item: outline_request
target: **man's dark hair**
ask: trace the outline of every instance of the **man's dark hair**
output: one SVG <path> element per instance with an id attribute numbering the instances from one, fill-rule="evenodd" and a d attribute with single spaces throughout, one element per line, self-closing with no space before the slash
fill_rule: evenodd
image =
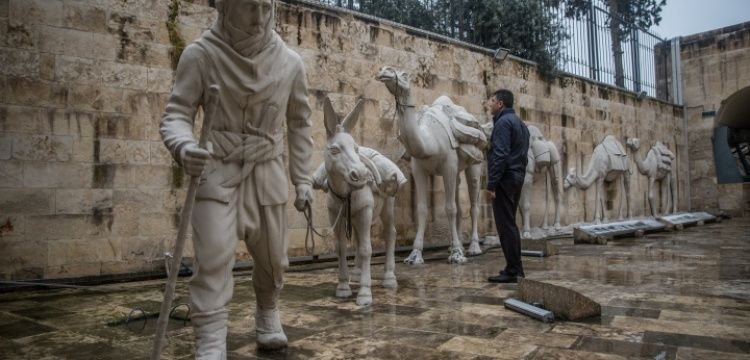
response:
<path id="1" fill-rule="evenodd" d="M 502 89 L 495 92 L 494 96 L 498 101 L 502 101 L 505 107 L 508 108 L 513 108 L 514 102 L 514 96 L 512 92 L 506 89 Z"/>

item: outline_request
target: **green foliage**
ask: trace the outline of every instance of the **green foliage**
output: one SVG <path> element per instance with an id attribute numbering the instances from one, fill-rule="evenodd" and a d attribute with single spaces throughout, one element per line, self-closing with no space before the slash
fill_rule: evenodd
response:
<path id="1" fill-rule="evenodd" d="M 186 45 L 185 41 L 178 30 L 177 17 L 179 16 L 180 0 L 171 0 L 168 6 L 169 13 L 168 14 L 168 18 L 166 25 L 168 31 L 170 43 L 172 44 L 172 49 L 170 49 L 170 56 L 172 68 L 176 69 L 181 55 Z"/>
<path id="2" fill-rule="evenodd" d="M 546 6 L 544 0 L 363 0 L 356 3 L 360 11 L 396 22 L 445 35 L 493 49 L 501 47 L 508 48 L 514 55 L 537 62 L 543 75 L 552 75 L 557 71 L 556 64 L 561 52 L 562 41 L 566 38 L 564 29 L 549 12 L 550 8 Z"/>
<path id="3" fill-rule="evenodd" d="M 564 28 L 552 15 L 547 7 L 540 1 L 516 0 L 475 0 L 470 2 L 469 11 L 471 21 L 466 33 L 467 40 L 478 45 L 490 48 L 504 47 L 510 49 L 511 53 L 517 56 L 537 62 L 541 73 L 545 75 L 553 75 L 557 70 L 557 61 L 562 51 L 562 42 L 567 36 Z"/>
<path id="4" fill-rule="evenodd" d="M 386 19 L 399 23 L 430 31 L 435 31 L 435 20 L 433 15 L 421 0 L 364 0 L 359 2 L 360 10 L 374 16 Z"/>

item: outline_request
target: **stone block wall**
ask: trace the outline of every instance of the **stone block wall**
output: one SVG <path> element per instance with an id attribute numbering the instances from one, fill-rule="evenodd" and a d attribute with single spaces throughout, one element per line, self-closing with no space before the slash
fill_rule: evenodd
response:
<path id="1" fill-rule="evenodd" d="M 187 178 L 174 163 L 159 139 L 158 126 L 173 79 L 173 63 L 182 41 L 189 43 L 212 24 L 217 14 L 203 0 L 0 0 L 0 135 L 0 279 L 68 278 L 129 273 L 163 269 L 163 253 L 173 245 Z M 409 177 L 408 165 L 398 158 L 402 150 L 397 138 L 393 97 L 373 78 L 382 65 L 400 66 L 412 75 L 412 88 L 418 104 L 428 104 L 444 93 L 485 122 L 483 102 L 491 92 L 503 86 L 515 92 L 517 113 L 558 145 L 563 158 L 563 172 L 572 167 L 585 170 L 595 145 L 610 133 L 624 144 L 629 136 L 642 138 L 641 157 L 656 140 L 664 142 L 677 154 L 677 175 L 681 209 L 687 204 L 687 149 L 681 108 L 651 99 L 638 100 L 634 94 L 574 77 L 543 81 L 533 65 L 515 58 L 498 63 L 485 53 L 433 39 L 398 26 L 327 9 L 315 8 L 289 1 L 277 4 L 277 32 L 304 58 L 309 84 L 314 126 L 315 162 L 321 162 L 325 141 L 322 110 L 323 99 L 329 95 L 337 112 L 349 112 L 358 97 L 365 98 L 365 111 L 353 135 L 361 145 L 373 147 L 395 160 Z M 432 181 L 427 246 L 448 244 L 442 180 Z M 410 245 L 416 229 L 412 181 L 398 196 L 397 212 L 399 245 Z M 592 219 L 594 191 L 569 190 L 564 197 L 564 222 L 573 223 Z M 305 219 L 289 205 L 290 256 L 304 256 Z M 631 188 L 635 215 L 646 213 L 646 178 L 638 174 L 632 161 Z M 544 209 L 544 181 L 536 181 L 532 222 L 539 225 Z M 326 232 L 328 223 L 323 193 L 317 193 L 314 212 L 315 226 Z M 482 196 L 480 234 L 494 233 L 491 211 Z M 333 253 L 333 241 L 331 237 L 317 240 L 316 253 Z M 462 179 L 461 204 L 465 231 L 468 223 L 468 196 Z M 375 251 L 383 249 L 379 223 L 373 230 Z M 620 197 L 614 196 L 607 206 L 615 216 Z M 239 259 L 250 259 L 244 244 L 237 245 Z M 615 196 L 615 185 L 606 190 Z"/>
<path id="2" fill-rule="evenodd" d="M 692 190 L 691 204 L 694 209 L 720 210 L 733 215 L 742 215 L 750 209 L 744 199 L 747 187 L 742 184 L 718 184 L 714 163 L 712 141 L 716 115 L 724 100 L 736 92 L 750 85 L 750 21 L 742 24 L 680 38 L 681 67 L 683 86 L 683 98 L 686 110 L 690 149 L 690 182 Z"/>

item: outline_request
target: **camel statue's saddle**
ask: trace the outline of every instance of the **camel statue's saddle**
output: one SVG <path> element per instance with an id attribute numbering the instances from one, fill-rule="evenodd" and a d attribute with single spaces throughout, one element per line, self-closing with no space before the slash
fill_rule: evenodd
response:
<path id="1" fill-rule="evenodd" d="M 423 121 L 431 121 L 437 124 L 445 130 L 449 137 L 452 148 L 457 149 L 459 155 L 465 158 L 471 164 L 481 163 L 484 158 L 484 150 L 488 146 L 487 125 L 483 126 L 474 116 L 467 112 L 464 107 L 454 104 L 450 98 L 446 96 L 440 96 L 435 100 L 431 106 L 422 108 L 419 117 Z M 491 124 L 488 131 L 491 133 Z"/>

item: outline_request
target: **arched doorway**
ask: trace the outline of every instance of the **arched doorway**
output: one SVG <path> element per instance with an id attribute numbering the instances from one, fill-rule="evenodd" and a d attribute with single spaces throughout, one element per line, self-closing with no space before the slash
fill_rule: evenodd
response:
<path id="1" fill-rule="evenodd" d="M 750 85 L 736 92 L 723 101 L 715 119 L 713 144 L 715 164 L 717 179 L 719 184 L 750 182 Z"/>

